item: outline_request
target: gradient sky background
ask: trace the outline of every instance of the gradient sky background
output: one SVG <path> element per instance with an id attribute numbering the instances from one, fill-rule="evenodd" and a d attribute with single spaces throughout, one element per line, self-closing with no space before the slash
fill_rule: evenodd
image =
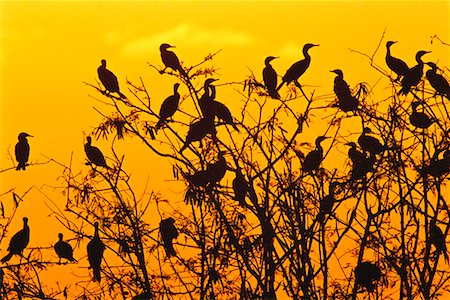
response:
<path id="1" fill-rule="evenodd" d="M 449 43 L 449 1 L 434 2 L 430 1 L 353 1 L 309 2 L 305 1 L 271 2 L 254 1 L 248 2 L 151 1 L 129 2 L 1 2 L 0 3 L 0 113 L 0 170 L 14 166 L 8 153 L 13 154 L 18 134 L 23 131 L 35 136 L 29 139 L 31 147 L 30 162 L 46 162 L 46 156 L 68 165 L 73 154 L 73 169 L 87 171 L 83 146 L 85 137 L 102 119 L 92 107 L 103 108 L 91 95 L 99 96 L 93 89 L 83 84 L 83 81 L 95 84 L 101 59 L 107 59 L 109 69 L 117 75 L 122 91 L 127 95 L 126 78 L 137 83 L 141 75 L 149 91 L 155 108 L 172 92 L 173 79 L 159 74 L 147 66 L 147 62 L 162 66 L 158 47 L 163 41 L 177 46 L 174 50 L 186 65 L 198 63 L 207 54 L 223 49 L 213 63 L 219 70 L 220 82 L 243 81 L 252 71 L 260 78 L 265 56 L 281 56 L 273 64 L 281 76 L 293 62 L 302 58 L 301 51 L 303 45 L 309 42 L 321 45 L 310 52 L 312 59 L 311 67 L 302 78 L 302 83 L 316 86 L 318 95 L 331 93 L 334 76 L 329 70 L 341 68 L 348 83 L 366 82 L 372 85 L 381 77 L 362 56 L 350 52 L 349 47 L 372 55 L 385 29 L 385 39 L 375 59 L 384 69 L 385 42 L 389 40 L 399 41 L 392 49 L 393 55 L 402 58 L 411 66 L 415 65 L 414 57 L 417 50 L 431 50 L 424 60 L 437 62 L 441 66 L 449 66 L 449 48 L 436 41 L 431 44 L 431 36 L 436 35 Z M 61 186 L 57 179 L 63 169 L 51 163 L 29 167 L 26 172 L 8 171 L 0 174 L 0 196 L 12 188 L 20 195 L 33 186 L 20 208 L 10 229 L 12 234 L 22 226 L 21 218 L 28 215 L 32 229 L 30 246 L 48 246 L 53 244 L 61 227 L 49 214 L 44 194 L 51 197 L 54 202 L 62 206 L 65 200 L 59 191 L 47 186 Z M 147 183 L 149 188 L 170 195 L 172 201 L 180 201 L 183 194 L 183 185 L 173 185 L 171 169 L 166 161 L 156 160 L 139 142 L 128 139 L 117 144 L 120 153 L 126 153 L 126 167 L 138 192 L 142 193 Z M 231 110 L 237 113 L 240 107 L 240 96 L 231 88 L 217 88 L 221 100 L 229 104 Z M 109 156 L 111 141 L 100 140 L 94 142 Z M 8 209 L 12 202 L 11 195 L 0 197 Z M 9 238 L 0 244 L 0 255 L 4 254 Z M 75 249 L 76 257 L 84 255 L 84 249 Z M 187 93 L 182 86 L 180 93 Z M 160 220 L 154 220 L 155 227 Z"/>

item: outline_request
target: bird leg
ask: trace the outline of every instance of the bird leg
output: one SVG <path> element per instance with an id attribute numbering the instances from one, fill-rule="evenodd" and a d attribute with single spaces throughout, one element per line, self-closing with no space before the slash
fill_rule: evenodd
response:
<path id="1" fill-rule="evenodd" d="M 164 69 L 159 71 L 160 74 L 164 74 L 167 67 L 166 65 L 164 68 Z"/>

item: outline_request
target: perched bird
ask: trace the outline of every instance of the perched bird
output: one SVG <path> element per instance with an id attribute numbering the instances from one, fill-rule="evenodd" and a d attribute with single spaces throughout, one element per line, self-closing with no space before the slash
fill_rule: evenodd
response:
<path id="1" fill-rule="evenodd" d="M 234 194 L 234 199 L 238 202 L 241 207 L 246 207 L 247 205 L 245 200 L 249 187 L 248 183 L 246 180 L 239 167 L 235 170 L 236 177 L 233 179 L 232 186 Z"/>
<path id="2" fill-rule="evenodd" d="M 206 166 L 206 170 L 209 178 L 209 183 L 215 184 L 216 183 L 220 182 L 220 181 L 225 175 L 227 168 L 227 164 L 224 155 L 225 152 L 219 150 L 218 159 L 215 163 L 209 164 Z"/>
<path id="3" fill-rule="evenodd" d="M 303 162 L 302 167 L 302 168 L 304 172 L 311 172 L 318 169 L 323 159 L 323 149 L 320 144 L 321 144 L 321 142 L 330 137 L 323 136 L 319 136 L 315 141 L 316 149 L 308 153 Z"/>
<path id="4" fill-rule="evenodd" d="M 100 282 L 101 278 L 101 264 L 103 257 L 103 253 L 105 249 L 105 246 L 101 240 L 100 240 L 98 227 L 100 223 L 96 222 L 94 224 L 95 230 L 93 238 L 90 241 L 87 246 L 88 259 L 90 266 L 93 270 L 93 277 L 94 281 Z"/>
<path id="5" fill-rule="evenodd" d="M 216 94 L 216 90 L 212 83 L 218 79 L 216 79 L 210 78 L 205 80 L 204 85 L 204 92 L 201 96 L 198 101 L 199 106 L 203 116 L 204 117 L 213 115 L 212 109 L 211 106 L 212 101 L 215 99 Z"/>
<path id="6" fill-rule="evenodd" d="M 412 109 L 412 113 L 409 117 L 410 123 L 414 126 L 418 128 L 425 129 L 429 127 L 434 122 L 426 113 L 417 111 L 417 107 L 421 104 L 417 101 L 413 101 L 411 104 Z"/>
<path id="7" fill-rule="evenodd" d="M 448 81 L 441 75 L 436 73 L 438 68 L 437 67 L 435 63 L 429 62 L 428 61 L 427 65 L 431 67 L 431 69 L 426 72 L 426 77 L 429 82 L 436 92 L 436 94 L 445 96 L 446 98 L 450 100 L 450 86 Z"/>
<path id="8" fill-rule="evenodd" d="M 438 254 L 443 253 L 444 257 L 447 262 L 449 261 L 445 239 L 445 236 L 440 228 L 436 225 L 436 221 L 432 220 L 430 223 L 430 243 L 434 245 Z"/>
<path id="9" fill-rule="evenodd" d="M 324 220 L 325 216 L 331 213 L 335 202 L 334 190 L 337 185 L 338 187 L 339 183 L 335 181 L 334 182 L 330 182 L 329 187 L 328 195 L 327 195 L 320 199 L 319 209 L 319 213 L 317 217 L 320 223 Z"/>
<path id="10" fill-rule="evenodd" d="M 175 256 L 176 254 L 175 250 L 173 246 L 173 239 L 177 238 L 178 236 L 178 231 L 174 224 L 175 220 L 171 217 L 160 221 L 160 231 L 163 243 L 163 246 L 165 250 L 167 257 Z"/>
<path id="11" fill-rule="evenodd" d="M 180 99 L 180 94 L 178 93 L 178 89 L 180 85 L 179 83 L 175 83 L 173 89 L 174 93 L 170 96 L 165 99 L 160 108 L 159 119 L 155 127 L 156 129 L 157 130 L 163 126 L 167 119 L 172 117 L 178 108 L 179 101 Z"/>
<path id="12" fill-rule="evenodd" d="M 179 152 L 183 152 L 190 144 L 191 143 L 195 141 L 201 141 L 206 135 L 211 134 L 215 137 L 216 131 L 213 120 L 211 117 L 205 117 L 191 124 L 188 131 L 184 145 L 182 147 Z"/>
<path id="13" fill-rule="evenodd" d="M 450 157 L 443 156 L 445 157 L 441 159 L 436 158 L 431 160 L 428 165 L 425 166 L 421 171 L 432 176 L 437 178 L 438 177 L 448 174 L 450 171 Z"/>
<path id="14" fill-rule="evenodd" d="M 280 99 L 280 96 L 277 90 L 277 74 L 275 70 L 270 63 L 270 62 L 279 57 L 268 56 L 265 60 L 265 67 L 263 70 L 263 78 L 264 84 L 270 97 L 274 99 Z"/>
<path id="15" fill-rule="evenodd" d="M 181 75 L 186 76 L 187 76 L 187 74 L 182 67 L 178 58 L 176 54 L 168 49 L 170 48 L 174 48 L 176 46 L 172 46 L 166 43 L 164 43 L 160 45 L 160 50 L 161 58 L 165 66 L 165 68 L 160 72 L 162 73 L 164 72 L 166 68 L 170 68 L 175 71 L 178 71 Z"/>
<path id="16" fill-rule="evenodd" d="M 230 111 L 227 107 L 227 106 L 222 103 L 218 101 L 214 100 L 211 104 L 211 109 L 214 115 L 215 116 L 220 120 L 226 124 L 231 125 L 236 131 L 240 131 L 239 130 L 234 122 L 232 115 Z"/>
<path id="17" fill-rule="evenodd" d="M 87 143 L 86 143 L 84 148 L 86 154 L 89 161 L 97 166 L 99 166 L 104 167 L 109 169 L 110 167 L 108 166 L 102 153 L 97 147 L 91 145 L 92 140 L 90 136 L 88 136 L 87 139 Z"/>
<path id="18" fill-rule="evenodd" d="M 106 60 L 102 58 L 101 62 L 101 66 L 97 70 L 99 78 L 106 90 L 105 93 L 108 93 L 115 92 L 123 99 L 127 99 L 125 95 L 120 92 L 119 86 L 117 78 L 110 70 L 106 69 Z"/>
<path id="19" fill-rule="evenodd" d="M 384 152 L 385 148 L 380 142 L 378 139 L 372 136 L 368 135 L 368 134 L 372 133 L 371 129 L 369 127 L 365 127 L 362 133 L 358 139 L 358 142 L 361 147 L 364 151 L 370 152 L 372 154 L 380 154 L 383 150 Z"/>
<path id="20" fill-rule="evenodd" d="M 368 292 L 372 292 L 375 288 L 375 283 L 381 278 L 382 274 L 380 268 L 374 264 L 373 264 L 369 262 L 362 262 L 356 267 L 354 271 L 355 273 L 355 280 L 357 284 L 362 286 L 366 288 Z"/>
<path id="21" fill-rule="evenodd" d="M 417 65 L 409 69 L 407 72 L 404 76 L 401 82 L 402 87 L 399 92 L 399 94 L 407 95 L 409 91 L 410 91 L 412 87 L 416 86 L 420 81 L 422 79 L 423 73 L 423 68 L 424 64 L 421 58 L 421 57 L 426 54 L 431 52 L 429 51 L 418 51 L 416 55 L 416 59 Z"/>
<path id="22" fill-rule="evenodd" d="M 26 169 L 26 165 L 29 159 L 30 147 L 27 140 L 27 137 L 32 137 L 32 136 L 26 133 L 23 132 L 18 135 L 18 140 L 20 141 L 16 144 L 15 149 L 15 153 L 16 159 L 18 163 L 16 170 L 24 170 Z"/>
<path id="23" fill-rule="evenodd" d="M 59 240 L 54 246 L 54 249 L 59 258 L 59 264 L 62 258 L 66 259 L 72 262 L 75 262 L 76 260 L 73 256 L 73 249 L 70 244 L 64 241 L 63 240 L 63 234 L 61 233 L 58 234 Z"/>
<path id="24" fill-rule="evenodd" d="M 388 41 L 386 44 L 387 53 L 386 54 L 386 58 L 385 58 L 387 66 L 396 74 L 397 74 L 397 79 L 395 80 L 399 80 L 401 76 L 406 76 L 404 75 L 408 72 L 409 68 L 405 62 L 398 58 L 392 56 L 390 51 L 390 47 L 397 42 L 392 41 Z"/>
<path id="25" fill-rule="evenodd" d="M 301 75 L 307 70 L 310 64 L 311 60 L 311 58 L 308 52 L 309 49 L 318 45 L 308 43 L 304 45 L 303 50 L 304 59 L 293 64 L 287 71 L 282 79 L 282 81 L 278 87 L 277 88 L 277 92 L 285 83 L 288 84 L 293 81 L 298 85 L 299 85 L 298 80 Z"/>
<path id="26" fill-rule="evenodd" d="M 211 173 L 206 170 L 201 170 L 191 174 L 186 174 L 182 172 L 183 175 L 189 183 L 196 187 L 206 187 L 210 182 L 210 177 L 209 174 Z"/>
<path id="27" fill-rule="evenodd" d="M 376 161 L 375 155 L 371 153 L 369 157 L 365 157 L 361 160 L 357 162 L 353 163 L 352 169 L 350 177 L 350 181 L 355 181 L 364 178 L 368 173 L 373 171 L 374 169 L 374 165 Z"/>
<path id="28" fill-rule="evenodd" d="M 12 257 L 14 254 L 22 256 L 22 253 L 24 249 L 25 249 L 29 242 L 30 234 L 30 230 L 28 224 L 28 218 L 24 217 L 23 220 L 23 227 L 24 228 L 19 231 L 11 238 L 8 249 L 7 249 L 9 252 L 6 256 L 2 258 L 1 262 L 4 263 L 8 262 Z"/>
<path id="29" fill-rule="evenodd" d="M 354 165 L 359 163 L 363 161 L 363 160 L 367 158 L 365 154 L 364 153 L 357 150 L 357 146 L 354 142 L 350 142 L 345 145 L 351 146 L 350 147 L 350 149 L 348 151 L 348 156 Z"/>
<path id="30" fill-rule="evenodd" d="M 337 97 L 339 105 L 339 108 L 345 112 L 356 111 L 359 103 L 358 99 L 351 94 L 351 91 L 347 83 L 343 77 L 343 72 L 339 69 L 329 71 L 337 74 L 334 80 L 334 91 Z"/>

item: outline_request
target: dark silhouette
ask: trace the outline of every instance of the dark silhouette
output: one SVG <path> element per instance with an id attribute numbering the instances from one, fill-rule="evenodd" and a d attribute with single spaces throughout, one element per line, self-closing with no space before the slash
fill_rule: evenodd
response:
<path id="1" fill-rule="evenodd" d="M 176 252 L 173 246 L 173 239 L 176 239 L 178 236 L 178 231 L 174 224 L 175 220 L 171 217 L 160 221 L 160 231 L 163 243 L 163 246 L 165 250 L 167 257 L 175 256 Z"/>
<path id="2" fill-rule="evenodd" d="M 23 229 L 19 231 L 11 238 L 8 249 L 7 249 L 9 252 L 6 256 L 2 258 L 1 262 L 4 263 L 8 262 L 12 257 L 14 255 L 18 255 L 22 256 L 22 253 L 24 249 L 25 249 L 29 242 L 30 234 L 30 230 L 28 224 L 28 218 L 24 217 L 23 220 Z"/>
<path id="3" fill-rule="evenodd" d="M 445 236 L 440 228 L 436 225 L 436 221 L 432 220 L 430 223 L 430 243 L 435 246 L 437 254 L 443 253 L 444 257 L 447 263 L 449 260 L 445 239 Z"/>
<path id="4" fill-rule="evenodd" d="M 112 92 L 116 92 L 122 99 L 127 99 L 125 95 L 120 92 L 119 86 L 117 78 L 110 70 L 106 69 L 106 60 L 104 59 L 102 60 L 101 61 L 101 65 L 98 69 L 98 75 L 101 82 L 105 88 L 105 94 L 108 94 Z"/>
<path id="5" fill-rule="evenodd" d="M 137 295 L 132 298 L 131 300 L 149 300 L 153 299 L 154 295 L 152 293 L 148 292 L 144 292 L 142 293 Z"/>
<path id="6" fill-rule="evenodd" d="M 215 81 L 217 81 L 217 79 L 210 78 L 205 80 L 204 85 L 204 92 L 201 96 L 198 101 L 200 109 L 204 118 L 205 117 L 209 116 L 210 118 L 213 114 L 211 106 L 212 101 L 215 99 L 216 91 L 215 87 L 211 84 Z"/>
<path id="7" fill-rule="evenodd" d="M 100 282 L 101 278 L 101 264 L 103 257 L 103 253 L 105 249 L 105 245 L 103 243 L 100 239 L 99 234 L 99 222 L 94 223 L 95 230 L 93 238 L 90 241 L 87 246 L 88 259 L 90 266 L 93 270 L 93 278 L 95 282 Z"/>
<path id="8" fill-rule="evenodd" d="M 355 269 L 355 280 L 357 284 L 366 288 L 368 292 L 372 292 L 375 288 L 376 287 L 375 283 L 381 278 L 382 274 L 380 268 L 374 264 L 373 264 L 369 262 L 361 262 Z"/>
<path id="9" fill-rule="evenodd" d="M 211 109 L 214 115 L 215 116 L 224 123 L 230 125 L 237 131 L 239 131 L 239 130 L 234 122 L 232 115 L 229 109 L 222 103 L 218 101 L 214 100 L 211 104 Z"/>
<path id="10" fill-rule="evenodd" d="M 339 183 L 335 181 L 336 182 L 330 182 L 329 185 L 328 195 L 327 195 L 320 199 L 319 213 L 317 217 L 317 218 L 319 222 L 323 222 L 325 216 L 331 213 L 334 205 L 335 201 L 334 191 L 335 187 L 339 185 Z"/>
<path id="11" fill-rule="evenodd" d="M 356 163 L 354 163 L 352 168 L 350 177 L 350 181 L 354 181 L 362 179 L 370 172 L 374 171 L 374 165 L 376 161 L 375 156 L 374 154 L 370 154 L 370 156 L 363 159 Z"/>
<path id="12" fill-rule="evenodd" d="M 279 57 L 268 56 L 265 60 L 265 67 L 263 70 L 263 78 L 264 84 L 270 97 L 274 99 L 280 99 L 280 96 L 277 90 L 277 82 L 278 78 L 277 74 L 275 70 L 270 63 L 272 60 L 277 58 Z"/>
<path id="13" fill-rule="evenodd" d="M 412 112 L 409 118 L 411 124 L 416 127 L 418 128 L 425 129 L 429 127 L 434 122 L 426 113 L 417 111 L 417 107 L 421 104 L 417 101 L 413 101 L 411 104 L 412 110 Z"/>
<path id="14" fill-rule="evenodd" d="M 241 207 L 246 207 L 247 205 L 245 200 L 247 193 L 249 190 L 249 185 L 241 171 L 238 167 L 235 171 L 236 177 L 233 179 L 232 186 L 234 194 L 234 199 L 238 202 Z"/>
<path id="15" fill-rule="evenodd" d="M 70 244 L 64 241 L 63 240 L 63 234 L 59 232 L 58 237 L 59 237 L 59 241 L 54 245 L 54 249 L 59 258 L 59 263 L 61 262 L 61 258 L 67 259 L 68 260 L 72 262 L 75 262 L 76 260 L 73 256 L 73 249 Z"/>
<path id="16" fill-rule="evenodd" d="M 393 72 L 397 74 L 397 78 L 396 81 L 400 79 L 401 76 L 406 76 L 404 75 L 408 72 L 409 68 L 405 62 L 398 58 L 392 56 L 390 51 L 390 47 L 395 43 L 398 43 L 395 41 L 389 41 L 386 43 L 386 47 L 387 51 L 385 60 L 387 65 Z"/>
<path id="17" fill-rule="evenodd" d="M 345 145 L 347 145 L 351 147 L 348 151 L 348 156 L 354 165 L 359 163 L 363 161 L 363 160 L 367 158 L 365 154 L 364 153 L 357 150 L 357 146 L 354 142 L 350 142 Z"/>
<path id="18" fill-rule="evenodd" d="M 225 152 L 221 151 L 219 151 L 218 156 L 218 158 L 217 162 L 210 164 L 207 165 L 206 170 L 208 174 L 209 178 L 209 183 L 215 184 L 216 183 L 220 182 L 220 181 L 225 175 L 227 168 L 227 164 L 224 156 Z"/>
<path id="19" fill-rule="evenodd" d="M 422 171 L 426 174 L 428 174 L 436 178 L 447 174 L 450 172 L 450 156 L 444 154 L 444 156 L 442 159 L 434 158 L 429 162 L 429 164 L 424 167 Z"/>
<path id="20" fill-rule="evenodd" d="M 157 130 L 163 126 L 167 119 L 172 117 L 178 108 L 178 106 L 180 98 L 180 94 L 178 93 L 178 89 L 180 85 L 179 83 L 175 83 L 173 89 L 174 93 L 170 96 L 165 99 L 160 108 L 159 119 L 155 127 Z"/>
<path id="21" fill-rule="evenodd" d="M 165 66 L 166 67 L 160 72 L 163 73 L 166 69 L 166 68 L 170 68 L 175 71 L 177 71 L 182 75 L 186 77 L 187 77 L 187 74 L 182 67 L 178 58 L 176 54 L 168 49 L 170 48 L 174 48 L 176 46 L 172 46 L 166 43 L 162 43 L 160 47 L 161 58 Z"/>
<path id="22" fill-rule="evenodd" d="M 426 54 L 431 52 L 429 51 L 418 51 L 416 55 L 416 57 L 417 65 L 409 69 L 407 73 L 404 76 L 401 82 L 402 87 L 399 92 L 399 94 L 407 95 L 411 88 L 416 86 L 421 81 L 423 74 L 423 68 L 424 64 L 421 58 L 421 57 Z"/>
<path id="23" fill-rule="evenodd" d="M 30 148 L 29 143 L 28 145 L 27 137 L 32 137 L 32 136 L 26 133 L 23 132 L 18 135 L 18 140 L 20 141 L 16 144 L 15 149 L 15 153 L 16 159 L 18 163 L 16 170 L 25 170 L 29 158 Z"/>
<path id="24" fill-rule="evenodd" d="M 97 166 L 99 166 L 104 167 L 109 169 L 109 166 L 108 166 L 102 153 L 97 147 L 91 145 L 92 140 L 90 136 L 88 136 L 87 139 L 87 143 L 86 143 L 84 148 L 86 154 L 89 161 Z"/>
<path id="25" fill-rule="evenodd" d="M 298 81 L 299 77 L 307 70 L 310 64 L 311 60 L 311 58 L 308 52 L 309 49 L 318 45 L 308 43 L 304 45 L 303 50 L 304 59 L 295 63 L 288 69 L 286 73 L 282 79 L 282 81 L 278 87 L 277 88 L 277 92 L 285 83 L 288 84 L 293 81 L 297 86 L 301 86 L 300 85 Z"/>
<path id="26" fill-rule="evenodd" d="M 372 154 L 379 154 L 385 150 L 385 148 L 380 142 L 377 138 L 373 137 L 374 136 L 366 135 L 372 133 L 371 129 L 369 127 L 365 127 L 362 133 L 358 139 L 358 142 L 361 147 L 364 151 L 369 152 Z"/>
<path id="27" fill-rule="evenodd" d="M 431 67 L 431 70 L 427 70 L 426 75 L 427 79 L 436 92 L 436 94 L 445 96 L 446 98 L 450 100 L 450 86 L 448 81 L 441 75 L 436 73 L 438 68 L 437 67 L 435 63 L 429 62 L 428 61 L 427 65 Z"/>
<path id="28" fill-rule="evenodd" d="M 343 78 L 343 72 L 339 69 L 330 71 L 338 75 L 334 78 L 334 91 L 337 97 L 340 109 L 345 112 L 356 111 L 358 107 L 359 102 L 356 97 L 352 96 L 350 88 L 346 82 Z"/>
<path id="29" fill-rule="evenodd" d="M 302 170 L 305 172 L 311 172 L 318 169 L 323 159 L 323 149 L 320 144 L 321 144 L 321 142 L 330 137 L 323 136 L 319 136 L 315 141 L 316 149 L 308 153 L 303 162 L 302 166 Z"/>
<path id="30" fill-rule="evenodd" d="M 186 140 L 184 144 L 180 150 L 180 153 L 184 151 L 190 144 L 191 143 L 195 141 L 201 141 L 206 135 L 211 134 L 215 137 L 216 131 L 213 120 L 211 117 L 205 117 L 191 124 L 188 131 L 186 138 Z"/>

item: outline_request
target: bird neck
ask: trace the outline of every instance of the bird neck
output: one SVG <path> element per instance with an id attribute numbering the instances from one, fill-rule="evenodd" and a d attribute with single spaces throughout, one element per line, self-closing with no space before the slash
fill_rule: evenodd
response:
<path id="1" fill-rule="evenodd" d="M 304 56 L 306 61 L 310 61 L 311 58 L 308 52 L 309 49 L 305 49 L 304 51 L 303 49 L 303 54 Z"/>

